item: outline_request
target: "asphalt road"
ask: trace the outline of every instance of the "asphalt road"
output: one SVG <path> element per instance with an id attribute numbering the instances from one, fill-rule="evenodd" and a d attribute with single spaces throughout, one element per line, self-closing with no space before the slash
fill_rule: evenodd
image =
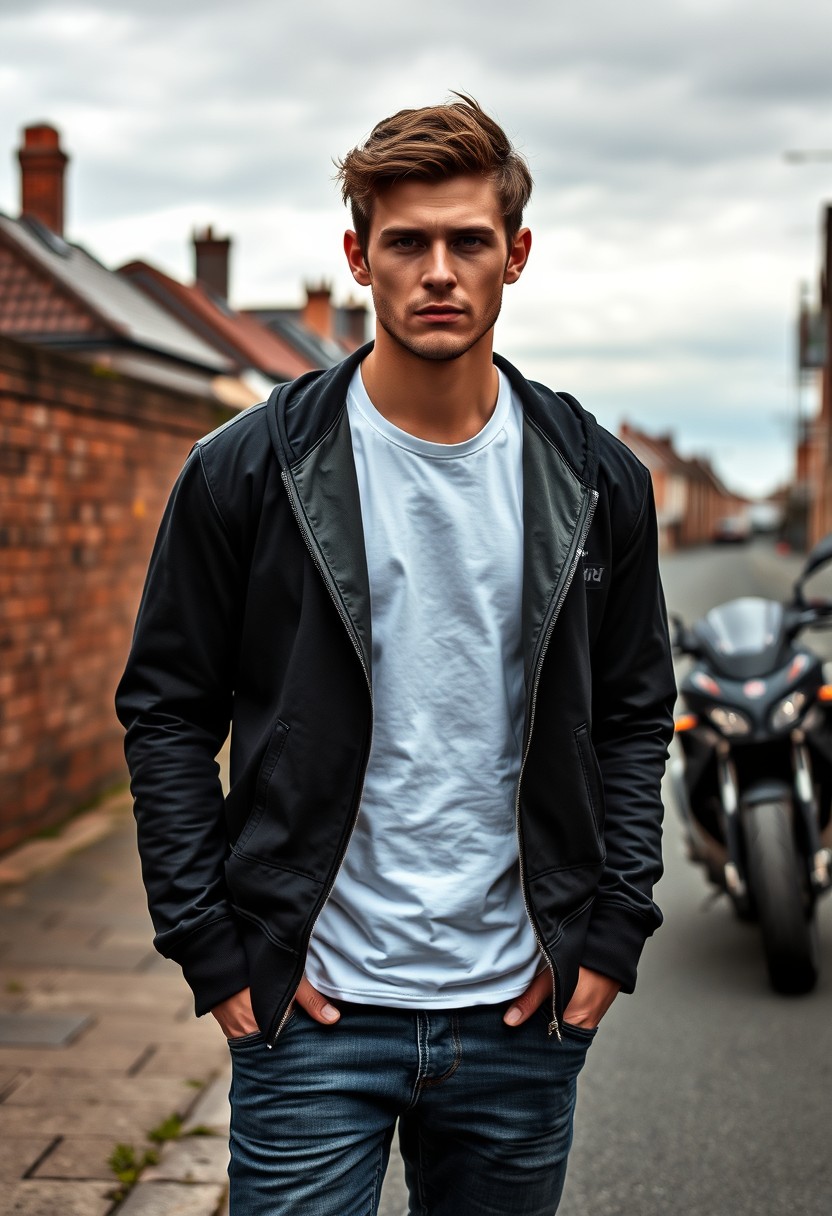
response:
<path id="1" fill-rule="evenodd" d="M 822 971 L 818 989 L 808 997 L 784 998 L 769 992 L 756 928 L 737 922 L 725 898 L 710 900 L 704 877 L 684 860 L 670 792 L 666 790 L 665 876 L 656 892 L 666 923 L 644 952 L 636 994 L 616 1001 L 594 1043 L 580 1085 L 576 1134 L 560 1216 L 824 1216 L 832 1214 L 832 895 L 820 907 Z M 752 546 L 705 549 L 666 558 L 663 569 L 668 606 L 690 620 L 720 601 L 740 595 L 785 596 L 800 562 L 777 555 L 769 545 L 757 541 Z M 398 1161 L 392 1161 L 380 1216 L 404 1216 L 407 1209 Z M 832 594 L 832 580 L 821 576 L 812 587 Z M 824 635 L 818 649 L 830 656 L 832 634 Z"/>

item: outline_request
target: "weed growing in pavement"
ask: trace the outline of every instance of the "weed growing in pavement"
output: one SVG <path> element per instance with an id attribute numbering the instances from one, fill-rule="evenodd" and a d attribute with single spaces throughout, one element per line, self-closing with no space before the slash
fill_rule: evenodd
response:
<path id="1" fill-rule="evenodd" d="M 6 984 L 6 993 L 10 995 L 22 994 L 25 990 L 23 983 L 11 978 Z"/>
<path id="2" fill-rule="evenodd" d="M 182 1132 L 182 1118 L 178 1113 L 173 1113 L 156 1126 L 147 1133 L 148 1139 L 158 1144 L 179 1138 Z"/>
<path id="3" fill-rule="evenodd" d="M 110 1196 L 114 1201 L 121 1202 L 135 1185 L 145 1167 L 158 1163 L 159 1153 L 156 1148 L 148 1148 L 140 1153 L 130 1144 L 116 1143 L 108 1159 L 108 1165 L 121 1185 Z M 146 1133 L 147 1139 L 159 1146 L 183 1136 L 215 1136 L 214 1130 L 205 1124 L 198 1124 L 183 1134 L 183 1117 L 175 1111 Z M 203 1088 L 204 1082 L 191 1080 L 185 1083 L 194 1088 Z"/>
<path id="4" fill-rule="evenodd" d="M 142 1171 L 145 1167 L 157 1163 L 159 1155 L 155 1149 L 147 1149 L 139 1155 L 132 1144 L 116 1143 L 108 1159 L 108 1165 L 121 1185 L 110 1197 L 120 1202 L 126 1196 L 133 1187 Z"/>

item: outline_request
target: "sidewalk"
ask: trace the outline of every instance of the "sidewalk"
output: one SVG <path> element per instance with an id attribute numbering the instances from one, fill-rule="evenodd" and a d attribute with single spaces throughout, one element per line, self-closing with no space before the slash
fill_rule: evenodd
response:
<path id="1" fill-rule="evenodd" d="M 210 1216 L 224 1211 L 227 1152 L 227 1048 L 212 1019 L 194 1019 L 191 998 L 178 969 L 156 954 L 139 873 L 129 799 L 125 796 L 72 824 L 62 840 L 34 842 L 0 860 L 0 1212 L 29 1216 Z M 122 1186 L 110 1163 L 115 1151 L 124 1170 L 141 1161 L 149 1150 L 158 1155 L 158 1163 L 146 1166 L 132 1190 Z"/>
<path id="2" fill-rule="evenodd" d="M 226 1206 L 228 1051 L 213 1018 L 194 1018 L 192 998 L 178 968 L 156 954 L 141 881 L 129 798 L 125 794 L 98 810 L 76 818 L 56 840 L 36 840 L 0 858 L 0 1216 L 225 1216 Z M 407 1207 L 400 1162 L 394 1152 L 378 1216 L 404 1216 Z M 126 1172 L 148 1153 L 158 1155 L 157 1163 L 145 1165 L 133 1186 L 119 1181 L 111 1161 Z"/>

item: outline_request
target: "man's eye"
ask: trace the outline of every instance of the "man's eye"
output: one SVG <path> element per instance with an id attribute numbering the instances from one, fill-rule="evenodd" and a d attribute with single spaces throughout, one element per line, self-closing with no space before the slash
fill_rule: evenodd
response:
<path id="1" fill-rule="evenodd" d="M 415 247 L 416 242 L 415 238 L 407 237 L 396 238 L 394 243 L 395 247 L 399 248 L 408 249 Z"/>
<path id="2" fill-rule="evenodd" d="M 474 248 L 480 246 L 482 243 L 482 238 L 477 236 L 464 236 L 459 239 L 459 244 L 466 248 Z"/>

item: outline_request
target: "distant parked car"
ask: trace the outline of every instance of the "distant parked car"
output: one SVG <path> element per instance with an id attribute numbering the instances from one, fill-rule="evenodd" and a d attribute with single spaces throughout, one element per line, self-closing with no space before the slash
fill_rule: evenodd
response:
<path id="1" fill-rule="evenodd" d="M 723 517 L 718 520 L 713 531 L 712 540 L 716 543 L 745 543 L 749 541 L 751 533 L 749 521 L 745 516 L 737 515 Z"/>

